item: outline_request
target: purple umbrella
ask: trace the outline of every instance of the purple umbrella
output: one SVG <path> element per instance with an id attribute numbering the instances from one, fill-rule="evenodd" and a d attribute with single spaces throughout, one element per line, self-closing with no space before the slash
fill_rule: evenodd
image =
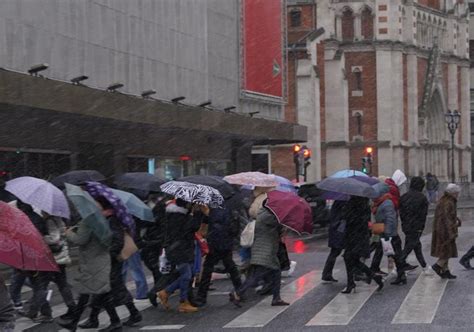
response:
<path id="1" fill-rule="evenodd" d="M 101 196 L 105 198 L 112 206 L 116 216 L 120 221 L 124 227 L 128 230 L 133 237 L 135 233 L 135 223 L 132 217 L 129 213 L 126 207 L 119 197 L 113 193 L 111 189 L 105 185 L 98 182 L 86 182 L 86 191 L 95 199 Z"/>
<path id="2" fill-rule="evenodd" d="M 335 192 L 325 191 L 323 195 L 322 194 L 322 198 L 329 200 L 334 200 L 347 201 L 350 199 L 350 195 Z M 378 179 L 366 176 L 350 176 L 349 178 L 355 179 L 361 182 L 362 182 L 366 183 L 370 185 L 374 185 L 381 182 Z"/>
<path id="3" fill-rule="evenodd" d="M 45 212 L 51 215 L 61 217 L 68 219 L 70 218 L 70 212 L 68 203 L 63 193 L 56 187 L 52 184 L 44 180 L 38 178 L 25 176 L 26 177 L 21 177 L 11 180 L 6 183 L 6 190 L 14 195 L 19 199 L 37 209 Z"/>

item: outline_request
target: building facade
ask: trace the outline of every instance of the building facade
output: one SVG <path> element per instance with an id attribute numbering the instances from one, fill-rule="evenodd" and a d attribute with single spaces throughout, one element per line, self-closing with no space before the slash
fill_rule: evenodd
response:
<path id="1" fill-rule="evenodd" d="M 0 2 L 0 138 L 0 170 L 15 176 L 29 174 L 47 178 L 70 169 L 87 168 L 97 169 L 108 175 L 126 171 L 151 170 L 164 177 L 174 178 L 189 174 L 207 174 L 224 175 L 237 170 L 250 170 L 252 166 L 252 146 L 306 141 L 306 128 L 284 122 L 283 70 L 274 70 L 284 66 L 276 55 L 260 66 L 263 75 L 270 75 L 282 87 L 280 96 L 266 96 L 249 90 L 242 80 L 248 74 L 242 60 L 245 53 L 244 35 L 252 33 L 253 26 L 244 26 L 247 2 L 236 0 L 172 0 L 148 1 L 140 0 L 94 1 L 17 0 Z M 282 0 L 273 0 L 273 21 L 282 20 Z M 50 66 L 36 76 L 27 73 L 31 66 L 45 63 Z M 252 20 L 265 19 L 266 12 L 257 10 Z M 76 85 L 70 80 L 84 75 L 89 78 Z M 282 55 L 281 46 L 275 38 L 274 50 Z M 147 90 L 154 90 L 155 94 L 145 98 L 140 95 Z M 108 89 L 115 83 L 124 84 L 119 90 Z M 171 101 L 178 97 L 186 97 L 178 101 Z M 282 39 L 281 30 L 275 30 Z"/>
<path id="2" fill-rule="evenodd" d="M 457 180 L 471 180 L 470 78 L 469 69 L 469 18 L 468 5 L 464 1 L 394 0 L 371 0 L 359 1 L 329 0 L 325 1 L 291 1 L 288 14 L 303 23 L 316 17 L 316 28 L 324 28 L 324 34 L 308 34 L 293 47 L 302 49 L 297 57 L 293 76 L 289 74 L 289 85 L 296 86 L 295 111 L 287 110 L 287 114 L 295 114 L 296 122 L 308 127 L 308 143 L 316 150 L 320 138 L 320 158 L 313 158 L 312 179 L 317 180 L 344 168 L 361 169 L 366 147 L 373 147 L 372 175 L 391 175 L 397 169 L 404 170 L 408 176 L 423 175 L 429 172 L 435 174 L 443 181 L 448 181 L 451 171 L 451 140 L 444 114 L 449 110 L 456 110 L 462 115 L 454 141 L 455 161 L 454 169 Z"/>

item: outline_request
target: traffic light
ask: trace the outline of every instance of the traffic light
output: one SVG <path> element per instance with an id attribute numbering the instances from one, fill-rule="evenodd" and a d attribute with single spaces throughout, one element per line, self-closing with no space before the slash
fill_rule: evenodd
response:
<path id="1" fill-rule="evenodd" d="M 304 180 L 306 183 L 307 179 L 307 167 L 312 163 L 310 162 L 311 156 L 312 154 L 310 149 L 305 146 L 303 146 L 303 151 L 304 169 Z"/>
<path id="2" fill-rule="evenodd" d="M 373 148 L 371 147 L 366 147 L 365 150 L 365 157 L 362 158 L 362 172 L 367 173 L 365 174 L 370 174 L 372 173 L 372 169 L 373 157 L 372 158 Z"/>
<path id="3" fill-rule="evenodd" d="M 368 174 L 368 170 L 367 166 L 368 162 L 367 157 L 363 157 L 362 160 L 362 166 L 361 171 L 366 174 Z"/>
<path id="4" fill-rule="evenodd" d="M 297 144 L 296 143 L 293 147 L 293 157 L 295 164 L 299 163 L 299 159 L 300 153 L 302 148 L 301 145 Z"/>

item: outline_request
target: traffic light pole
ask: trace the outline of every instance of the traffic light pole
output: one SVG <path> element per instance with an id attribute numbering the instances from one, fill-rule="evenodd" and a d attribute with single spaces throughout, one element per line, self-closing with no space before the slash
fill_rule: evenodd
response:
<path id="1" fill-rule="evenodd" d="M 299 170 L 300 166 L 299 164 L 299 160 L 295 160 L 296 177 L 296 182 L 299 182 Z"/>

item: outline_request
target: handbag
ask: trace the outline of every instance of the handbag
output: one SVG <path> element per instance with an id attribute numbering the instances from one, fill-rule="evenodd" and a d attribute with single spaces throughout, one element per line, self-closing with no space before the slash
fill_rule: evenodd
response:
<path id="1" fill-rule="evenodd" d="M 200 248 L 201 252 L 201 256 L 205 256 L 209 254 L 209 246 L 207 240 L 198 232 L 196 232 L 194 236 L 195 236 L 195 240 L 196 240 Z"/>
<path id="2" fill-rule="evenodd" d="M 372 233 L 376 235 L 378 235 L 384 233 L 384 223 L 375 223 L 373 224 L 372 225 Z"/>
<path id="3" fill-rule="evenodd" d="M 119 256 L 118 255 L 118 260 L 123 261 L 127 260 L 129 258 L 138 251 L 138 247 L 136 246 L 135 242 L 128 232 L 124 232 L 124 245 Z"/>
<path id="4" fill-rule="evenodd" d="M 387 240 L 386 240 L 383 238 L 381 238 L 381 242 L 383 250 L 383 252 L 385 256 L 392 256 L 395 254 L 394 249 L 391 243 L 391 238 L 390 238 Z"/>
<path id="5" fill-rule="evenodd" d="M 246 248 L 251 248 L 254 242 L 255 229 L 255 225 L 256 221 L 252 220 L 246 225 L 241 234 L 240 241 L 240 243 L 241 247 Z"/>
<path id="6" fill-rule="evenodd" d="M 279 243 L 278 254 L 277 252 L 278 259 L 280 263 L 280 268 L 282 271 L 286 271 L 290 269 L 291 265 L 291 261 L 290 261 L 285 243 L 280 241 Z"/>

